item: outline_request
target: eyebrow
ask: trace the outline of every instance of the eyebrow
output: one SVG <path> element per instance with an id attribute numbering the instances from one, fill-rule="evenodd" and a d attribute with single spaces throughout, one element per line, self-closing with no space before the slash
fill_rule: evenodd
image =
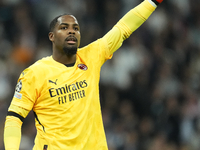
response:
<path id="1" fill-rule="evenodd" d="M 67 23 L 62 23 L 59 25 L 70 25 Z M 74 23 L 73 26 L 80 26 L 78 24 Z"/>

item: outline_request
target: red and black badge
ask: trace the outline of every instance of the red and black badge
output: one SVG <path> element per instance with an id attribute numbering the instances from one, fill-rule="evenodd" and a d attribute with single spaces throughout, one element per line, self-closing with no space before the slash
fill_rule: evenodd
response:
<path id="1" fill-rule="evenodd" d="M 87 70 L 88 68 L 86 65 L 82 64 L 78 64 L 78 68 L 82 70 Z"/>

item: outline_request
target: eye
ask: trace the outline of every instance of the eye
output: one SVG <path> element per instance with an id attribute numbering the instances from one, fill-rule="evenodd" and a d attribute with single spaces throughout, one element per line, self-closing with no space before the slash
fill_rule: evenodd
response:
<path id="1" fill-rule="evenodd" d="M 79 31 L 79 28 L 78 27 L 74 27 L 75 32 L 76 31 Z"/>
<path id="2" fill-rule="evenodd" d="M 66 28 L 68 27 L 64 26 L 60 28 L 63 30 L 68 29 Z"/>

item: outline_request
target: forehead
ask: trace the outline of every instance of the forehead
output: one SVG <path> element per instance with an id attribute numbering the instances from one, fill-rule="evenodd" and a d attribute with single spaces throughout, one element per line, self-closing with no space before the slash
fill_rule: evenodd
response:
<path id="1" fill-rule="evenodd" d="M 58 18 L 58 25 L 63 23 L 72 24 L 78 24 L 78 22 L 76 18 L 72 15 L 65 15 Z"/>

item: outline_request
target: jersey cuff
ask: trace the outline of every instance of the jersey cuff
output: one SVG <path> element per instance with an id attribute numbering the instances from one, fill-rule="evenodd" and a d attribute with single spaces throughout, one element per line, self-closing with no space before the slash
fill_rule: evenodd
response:
<path id="1" fill-rule="evenodd" d="M 156 1 L 152 0 L 148 0 L 149 3 L 156 8 L 159 3 L 157 2 L 156 4 Z"/>
<path id="2" fill-rule="evenodd" d="M 13 116 L 18 118 L 23 122 L 25 118 L 18 114 L 14 112 L 10 111 L 8 111 L 7 116 Z"/>

